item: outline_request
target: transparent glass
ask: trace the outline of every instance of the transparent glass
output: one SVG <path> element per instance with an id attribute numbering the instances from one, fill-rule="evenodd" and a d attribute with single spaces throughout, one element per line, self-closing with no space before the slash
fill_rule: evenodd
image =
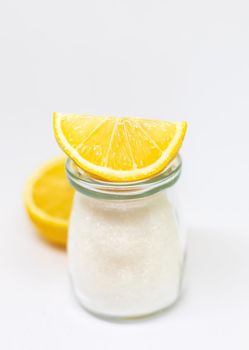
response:
<path id="1" fill-rule="evenodd" d="M 77 167 L 71 160 L 67 161 L 66 171 L 70 182 L 76 190 L 70 222 L 68 248 L 69 270 L 74 291 L 81 304 L 92 313 L 109 318 L 136 318 L 152 314 L 166 308 L 175 302 L 180 294 L 185 253 L 186 239 L 180 218 L 175 193 L 175 184 L 181 174 L 181 159 L 178 155 L 163 172 L 152 178 L 136 182 L 118 183 L 107 182 L 92 178 Z"/>

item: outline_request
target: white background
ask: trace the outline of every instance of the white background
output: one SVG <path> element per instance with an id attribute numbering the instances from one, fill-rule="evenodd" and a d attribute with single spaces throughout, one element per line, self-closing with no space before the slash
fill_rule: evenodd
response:
<path id="1" fill-rule="evenodd" d="M 0 253 L 0 348 L 4 350 L 55 349 L 203 349 L 233 349 L 248 350 L 249 346 L 249 164 L 248 160 L 249 138 L 249 1 L 210 0 L 132 1 L 60 1 L 2 0 L 0 6 L 0 150 L 1 157 L 0 198 L 1 241 Z M 179 184 L 189 233 L 189 245 L 186 289 L 180 302 L 166 313 L 158 317 L 139 322 L 113 323 L 99 320 L 85 313 L 77 304 L 72 294 L 67 275 L 66 253 L 48 246 L 37 237 L 23 210 L 22 192 L 25 181 L 37 166 L 60 152 L 53 138 L 51 116 L 53 111 L 146 117 L 189 121 L 189 129 L 182 152 L 184 159 L 184 173 Z"/>

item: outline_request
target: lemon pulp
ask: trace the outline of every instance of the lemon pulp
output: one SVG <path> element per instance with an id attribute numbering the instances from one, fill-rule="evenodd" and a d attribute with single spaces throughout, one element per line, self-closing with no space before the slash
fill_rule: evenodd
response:
<path id="1" fill-rule="evenodd" d="M 177 154 L 182 144 L 185 134 L 187 126 L 187 122 L 172 122 L 157 120 L 149 120 L 134 118 L 103 117 L 73 114 L 61 114 L 55 112 L 53 118 L 54 132 L 57 141 L 65 153 L 74 160 L 76 164 L 84 170 L 105 180 L 110 181 L 134 181 L 146 178 L 156 174 L 163 170 Z"/>

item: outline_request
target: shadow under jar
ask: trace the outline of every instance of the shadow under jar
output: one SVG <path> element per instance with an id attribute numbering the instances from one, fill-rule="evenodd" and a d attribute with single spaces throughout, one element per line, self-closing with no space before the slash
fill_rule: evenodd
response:
<path id="1" fill-rule="evenodd" d="M 117 183 L 102 181 L 91 177 L 76 166 L 69 158 L 66 165 L 67 175 L 71 184 L 76 190 L 69 228 L 68 254 L 70 275 L 75 293 L 81 304 L 92 313 L 109 318 L 137 318 L 155 313 L 173 304 L 179 298 L 183 270 L 185 251 L 185 232 L 182 228 L 177 208 L 174 185 L 180 176 L 181 170 L 181 159 L 178 155 L 165 170 L 157 176 L 142 181 Z"/>

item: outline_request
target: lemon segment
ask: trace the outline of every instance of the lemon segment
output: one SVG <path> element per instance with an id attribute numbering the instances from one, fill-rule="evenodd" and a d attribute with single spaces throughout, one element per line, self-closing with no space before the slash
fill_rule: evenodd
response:
<path id="1" fill-rule="evenodd" d="M 66 246 L 68 225 L 72 203 L 74 191 L 68 183 L 65 172 L 65 157 L 61 158 L 52 161 L 48 163 L 36 172 L 27 183 L 24 196 L 25 208 L 31 220 L 42 237 L 53 243 Z"/>
<path id="2" fill-rule="evenodd" d="M 154 175 L 163 170 L 174 158 L 177 154 L 182 144 L 186 132 L 187 122 L 171 122 L 156 120 L 147 120 L 135 118 L 128 118 L 106 117 L 71 114 L 62 114 L 54 112 L 53 123 L 55 136 L 58 143 L 64 152 L 81 168 L 87 172 L 104 180 L 111 181 L 134 181 L 144 179 Z"/>

